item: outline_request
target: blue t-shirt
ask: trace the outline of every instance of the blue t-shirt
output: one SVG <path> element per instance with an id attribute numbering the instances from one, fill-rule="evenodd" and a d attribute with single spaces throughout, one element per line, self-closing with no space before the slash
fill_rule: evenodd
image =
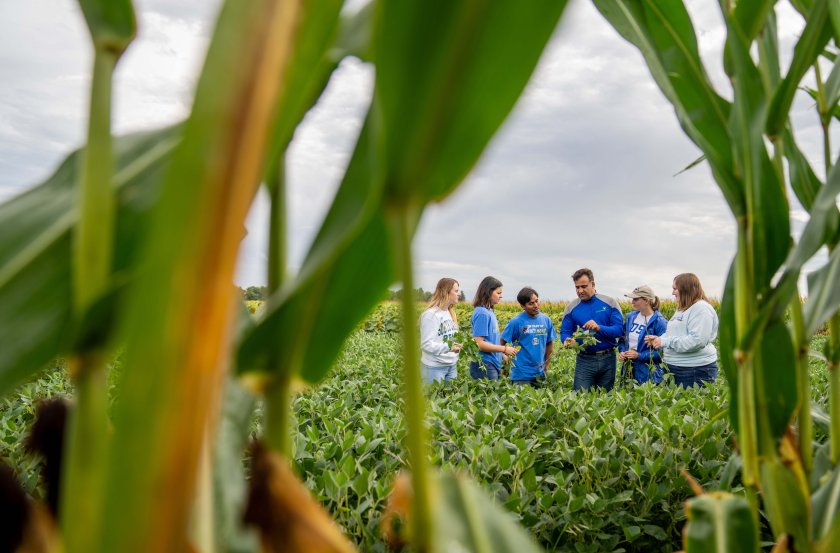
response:
<path id="1" fill-rule="evenodd" d="M 533 380 L 540 376 L 544 375 L 544 362 L 546 346 L 556 339 L 556 332 L 550 318 L 542 313 L 538 313 L 535 317 L 531 317 L 523 311 L 508 322 L 502 334 L 501 338 L 511 345 L 517 344 L 522 347 L 515 357 L 511 371 L 511 380 Z"/>
<path id="2" fill-rule="evenodd" d="M 482 337 L 489 343 L 499 345 L 499 335 L 498 322 L 494 311 L 480 306 L 475 308 L 471 318 L 472 331 L 473 337 Z M 483 352 L 482 350 L 481 355 L 484 364 L 500 369 L 502 365 L 502 352 Z"/>

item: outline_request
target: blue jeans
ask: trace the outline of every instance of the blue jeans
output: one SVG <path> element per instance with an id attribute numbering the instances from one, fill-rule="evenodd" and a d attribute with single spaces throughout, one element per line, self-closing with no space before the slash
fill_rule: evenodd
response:
<path id="1" fill-rule="evenodd" d="M 455 364 L 447 366 L 440 366 L 434 367 L 423 364 L 422 367 L 422 376 L 424 384 L 430 384 L 435 381 L 454 380 L 457 378 L 457 369 Z"/>
<path id="2" fill-rule="evenodd" d="M 499 380 L 499 369 L 487 363 L 486 362 L 482 368 L 477 361 L 472 361 L 469 368 L 471 377 L 475 380 L 484 379 L 495 380 Z"/>
<path id="3" fill-rule="evenodd" d="M 594 387 L 598 387 L 608 391 L 612 389 L 615 383 L 616 371 L 616 355 L 614 350 L 609 350 L 606 354 L 596 355 L 581 353 L 577 354 L 573 386 L 573 390 L 589 390 Z"/>
<path id="4" fill-rule="evenodd" d="M 685 388 L 706 383 L 710 383 L 715 381 L 718 371 L 718 366 L 716 361 L 708 364 L 694 367 L 689 367 L 674 365 L 668 365 L 669 370 L 674 376 L 674 383 Z"/>

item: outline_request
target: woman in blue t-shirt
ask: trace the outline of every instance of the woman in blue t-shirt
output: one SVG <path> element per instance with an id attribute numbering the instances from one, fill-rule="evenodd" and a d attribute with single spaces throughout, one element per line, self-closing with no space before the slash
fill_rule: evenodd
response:
<path id="1" fill-rule="evenodd" d="M 480 362 L 473 361 L 470 365 L 470 374 L 473 379 L 485 379 L 498 380 L 503 361 L 503 356 L 515 355 L 516 351 L 511 345 L 500 346 L 500 336 L 498 322 L 493 308 L 502 300 L 502 283 L 491 275 L 483 279 L 479 285 L 473 301 L 474 310 L 471 319 L 473 337 L 482 353 Z"/>
<path id="2" fill-rule="evenodd" d="M 662 381 L 664 371 L 661 365 L 661 357 L 659 352 L 651 348 L 645 339 L 646 336 L 660 336 L 665 333 L 667 326 L 667 319 L 659 312 L 660 300 L 649 286 L 643 285 L 634 289 L 630 294 L 625 295 L 631 299 L 633 310 L 627 315 L 624 340 L 619 344 L 619 361 L 632 361 L 634 378 L 637 382 L 642 383 L 652 381 L 658 384 Z"/>

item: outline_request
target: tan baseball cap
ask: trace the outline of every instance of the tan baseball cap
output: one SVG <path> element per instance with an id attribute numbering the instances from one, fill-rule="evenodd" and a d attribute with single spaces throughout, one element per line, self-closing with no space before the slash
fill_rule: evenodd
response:
<path id="1" fill-rule="evenodd" d="M 651 287 L 647 285 L 642 285 L 637 287 L 630 293 L 624 295 L 627 297 L 632 299 L 641 298 L 647 299 L 651 301 L 654 301 L 656 297 Z"/>

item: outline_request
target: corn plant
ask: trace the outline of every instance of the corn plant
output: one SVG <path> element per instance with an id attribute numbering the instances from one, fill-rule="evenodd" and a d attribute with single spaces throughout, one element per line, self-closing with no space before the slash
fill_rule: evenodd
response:
<path id="1" fill-rule="evenodd" d="M 786 73 L 780 67 L 774 1 L 720 2 L 726 33 L 723 64 L 731 85 L 729 101 L 710 82 L 699 54 L 692 21 L 680 0 L 594 0 L 596 6 L 617 31 L 641 52 L 656 83 L 673 106 L 683 130 L 700 149 L 735 218 L 738 244 L 721 305 L 721 362 L 731 389 L 730 420 L 737 433 L 746 497 L 717 492 L 689 502 L 685 545 L 688 551 L 758 551 L 757 525 L 759 502 L 769 520 L 780 551 L 828 551 L 840 548 L 840 521 L 836 491 L 840 485 L 840 471 L 835 470 L 840 451 L 840 288 L 837 284 L 840 262 L 837 198 L 840 188 L 840 170 L 830 143 L 830 126 L 837 116 L 840 70 L 836 52 L 840 43 L 840 3 L 829 0 L 791 0 L 805 23 Z M 808 338 L 828 320 L 830 336 L 826 353 L 831 381 L 830 464 L 816 475 L 807 366 Z M 789 113 L 797 88 L 809 72 L 817 83 L 810 92 L 816 100 L 823 140 L 823 167 L 815 171 L 798 147 Z M 808 276 L 808 298 L 803 307 L 796 285 L 804 264 L 824 245 L 829 250 L 828 263 Z M 797 243 L 791 238 L 789 186 L 811 217 Z M 790 310 L 791 325 L 784 321 L 785 310 Z"/>
<path id="2" fill-rule="evenodd" d="M 290 405 L 293 382 L 319 383 L 328 373 L 344 341 L 394 281 L 413 290 L 412 238 L 426 204 L 446 198 L 464 179 L 521 94 L 565 6 L 565 1 L 545 0 L 528 3 L 381 0 L 351 15 L 342 15 L 342 0 L 287 0 L 227 1 L 220 12 L 188 120 L 159 130 L 111 139 L 109 119 L 111 71 L 135 33 L 130 1 L 80 0 L 96 49 L 88 144 L 72 155 L 44 183 L 0 207 L 0 329 L 5 341 L 0 356 L 0 392 L 5 393 L 61 355 L 69 358 L 79 390 L 63 475 L 64 489 L 57 536 L 66 551 L 301 550 L 316 543 L 326 551 L 347 551 L 351 547 L 287 468 L 291 452 Z M 376 83 L 368 114 L 341 185 L 298 274 L 291 275 L 286 264 L 285 153 L 298 122 L 318 98 L 339 61 L 352 54 L 376 65 Z M 402 306 L 406 442 L 413 500 L 408 516 L 411 542 L 417 551 L 480 550 L 531 551 L 537 546 L 470 482 L 459 476 L 435 475 L 429 468 L 414 302 L 405 293 Z M 245 216 L 262 182 L 271 196 L 268 285 L 272 295 L 255 321 L 241 307 L 231 280 Z M 252 449 L 252 487 L 246 509 L 242 463 L 254 392 L 265 406 L 264 446 Z M 108 414 L 102 375 L 108 355 L 118 347 L 125 350 L 114 409 Z M 259 542 L 237 524 L 242 513 L 258 530 Z"/>

